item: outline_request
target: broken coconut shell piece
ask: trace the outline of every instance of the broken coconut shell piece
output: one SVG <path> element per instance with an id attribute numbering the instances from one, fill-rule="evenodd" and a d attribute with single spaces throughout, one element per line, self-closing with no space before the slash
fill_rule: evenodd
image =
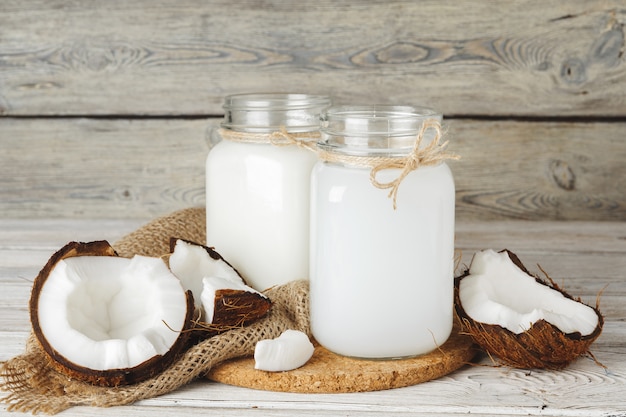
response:
<path id="1" fill-rule="evenodd" d="M 187 330 L 193 322 L 193 299 L 191 292 L 187 292 L 161 259 L 137 256 L 131 259 L 119 257 L 106 240 L 87 243 L 71 242 L 54 254 L 35 279 L 32 289 L 29 308 L 34 335 L 55 368 L 69 377 L 102 386 L 116 386 L 136 383 L 151 377 L 165 369 L 185 347 L 189 334 Z"/>
<path id="2" fill-rule="evenodd" d="M 219 253 L 212 248 L 182 239 L 171 238 L 170 246 L 169 266 L 173 273 L 182 281 L 184 286 L 192 290 L 200 319 L 196 321 L 195 330 L 203 330 L 206 337 L 232 329 L 245 326 L 265 316 L 271 308 L 271 301 L 268 297 L 256 290 L 246 285 L 245 280 Z"/>
<path id="3" fill-rule="evenodd" d="M 562 369 L 581 355 L 588 354 L 590 346 L 602 332 L 603 318 L 598 308 L 589 306 L 574 298 L 556 285 L 548 276 L 549 283 L 531 274 L 515 254 L 507 250 L 499 252 L 485 250 L 475 254 L 468 270 L 455 280 L 455 306 L 464 331 L 491 356 L 499 358 L 506 365 L 526 369 L 535 368 Z"/>

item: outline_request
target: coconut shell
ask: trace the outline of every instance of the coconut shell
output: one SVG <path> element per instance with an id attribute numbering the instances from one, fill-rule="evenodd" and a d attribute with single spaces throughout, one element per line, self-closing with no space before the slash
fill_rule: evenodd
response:
<path id="1" fill-rule="evenodd" d="M 157 355 L 134 367 L 122 369 L 98 370 L 90 369 L 76 364 L 58 353 L 50 344 L 41 330 L 38 317 L 38 296 L 50 273 L 60 260 L 77 256 L 119 256 L 107 241 L 95 241 L 86 243 L 80 242 L 70 242 L 53 255 L 39 273 L 34 282 L 29 303 L 30 315 L 33 332 L 43 351 L 49 359 L 51 366 L 68 377 L 97 385 L 110 387 L 138 383 L 154 376 L 162 371 L 170 365 L 187 346 L 189 338 L 189 328 L 193 325 L 194 304 L 193 297 L 190 291 L 186 291 L 187 313 L 184 327 L 177 339 L 168 352 L 164 355 Z"/>
<path id="2" fill-rule="evenodd" d="M 211 337 L 229 330 L 246 326 L 266 316 L 272 306 L 271 300 L 257 293 L 232 289 L 217 290 L 215 296 L 214 312 L 212 323 L 207 323 L 197 320 L 194 324 L 193 330 L 196 332 L 195 337 L 200 339 Z M 244 277 L 225 259 L 213 248 L 188 240 L 172 237 L 170 240 L 170 252 L 173 253 L 177 241 L 181 240 L 189 244 L 202 247 L 207 252 L 209 256 L 215 260 L 220 260 L 224 262 L 235 271 L 245 285 L 247 285 Z M 171 254 L 166 256 L 169 263 L 169 257 Z M 199 316 L 198 311 L 195 316 Z"/>
<path id="3" fill-rule="evenodd" d="M 212 323 L 196 322 L 194 330 L 201 332 L 202 337 L 210 337 L 223 332 L 237 328 L 244 327 L 266 316 L 273 304 L 269 298 L 265 297 L 260 294 L 246 291 L 230 289 L 217 290 L 215 296 L 214 313 Z"/>
<path id="4" fill-rule="evenodd" d="M 583 336 L 579 332 L 571 333 L 565 333 L 552 324 L 544 320 L 537 321 L 525 332 L 517 334 L 501 326 L 484 323 L 473 320 L 465 311 L 461 303 L 459 291 L 461 280 L 469 275 L 469 269 L 455 279 L 455 308 L 463 330 L 472 337 L 475 342 L 490 355 L 499 359 L 503 364 L 522 369 L 538 368 L 553 369 L 563 369 L 577 358 L 588 353 L 591 345 L 601 334 L 604 321 L 602 315 L 597 306 L 592 308 L 598 316 L 598 324 L 596 328 L 591 334 Z M 506 252 L 513 263 L 539 283 L 548 287 L 569 299 L 582 303 L 581 299 L 576 299 L 551 281 L 547 282 L 530 273 L 515 254 L 505 249 L 500 252 Z"/>

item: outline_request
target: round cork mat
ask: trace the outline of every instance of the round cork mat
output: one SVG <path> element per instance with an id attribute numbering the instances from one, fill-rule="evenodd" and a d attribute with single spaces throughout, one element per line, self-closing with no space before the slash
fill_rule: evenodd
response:
<path id="1" fill-rule="evenodd" d="M 477 351 L 470 337 L 458 333 L 456 327 L 449 339 L 438 349 L 425 355 L 410 359 L 392 360 L 362 360 L 337 355 L 316 344 L 313 356 L 303 367 L 287 372 L 268 372 L 254 369 L 255 362 L 252 357 L 239 358 L 223 362 L 212 369 L 206 376 L 211 380 L 237 386 L 270 391 L 308 393 L 341 393 L 374 391 L 409 386 L 435 379 L 446 375 L 466 364 L 473 358 Z"/>

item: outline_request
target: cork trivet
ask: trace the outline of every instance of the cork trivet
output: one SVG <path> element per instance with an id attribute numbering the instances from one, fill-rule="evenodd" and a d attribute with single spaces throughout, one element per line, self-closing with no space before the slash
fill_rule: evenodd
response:
<path id="1" fill-rule="evenodd" d="M 337 355 L 316 344 L 313 356 L 303 367 L 287 372 L 267 372 L 254 369 L 254 358 L 247 357 L 226 361 L 211 369 L 207 376 L 211 380 L 237 386 L 270 391 L 306 393 L 340 393 L 373 391 L 404 387 L 414 385 L 444 376 L 470 362 L 476 353 L 475 346 L 469 336 L 459 334 L 456 329 L 447 341 L 438 349 L 425 355 L 410 359 L 392 360 L 362 360 Z"/>

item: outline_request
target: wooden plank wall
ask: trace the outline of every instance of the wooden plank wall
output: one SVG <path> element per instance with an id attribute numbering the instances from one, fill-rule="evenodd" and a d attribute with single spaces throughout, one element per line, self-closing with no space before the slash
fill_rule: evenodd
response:
<path id="1" fill-rule="evenodd" d="M 451 150 L 462 155 L 462 161 L 450 163 L 456 182 L 458 220 L 626 220 L 626 73 L 625 40 L 626 4 L 624 0 L 424 1 L 349 1 L 319 0 L 315 2 L 260 1 L 140 0 L 1 0 L 0 9 L 0 216 L 7 218 L 52 217 L 149 218 L 185 207 L 204 204 L 204 160 L 208 151 L 211 127 L 219 122 L 223 97 L 232 93 L 274 91 L 330 94 L 337 103 L 422 104 L 443 111 Z"/>

